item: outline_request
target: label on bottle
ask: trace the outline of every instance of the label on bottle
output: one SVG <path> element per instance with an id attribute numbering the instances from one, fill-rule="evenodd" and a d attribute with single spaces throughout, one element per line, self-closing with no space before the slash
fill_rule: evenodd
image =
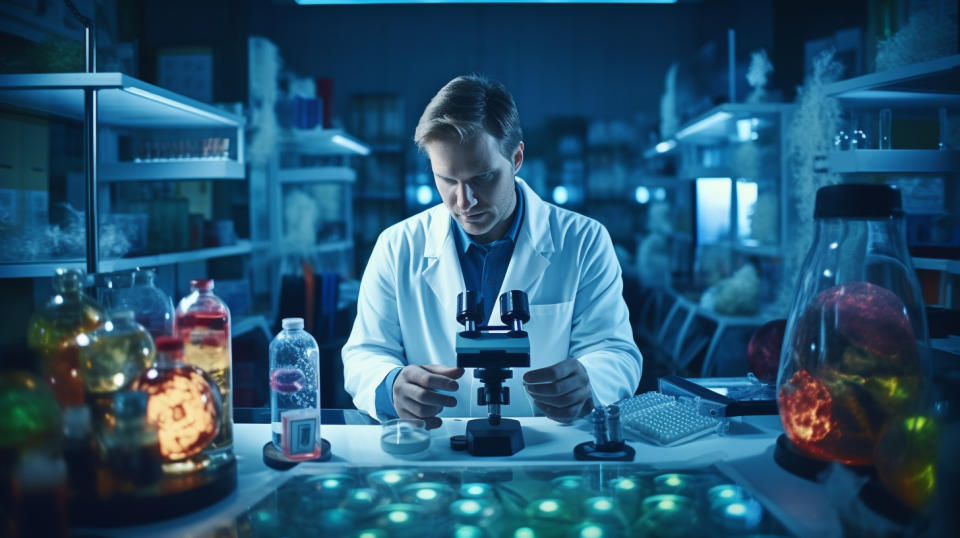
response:
<path id="1" fill-rule="evenodd" d="M 289 457 L 317 454 L 314 457 L 319 457 L 319 440 L 320 409 L 297 409 L 281 413 L 282 427 L 282 452 Z"/>

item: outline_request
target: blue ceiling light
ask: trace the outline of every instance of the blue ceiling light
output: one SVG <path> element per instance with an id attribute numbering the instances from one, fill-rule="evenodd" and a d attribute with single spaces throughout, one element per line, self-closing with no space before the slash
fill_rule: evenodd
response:
<path id="1" fill-rule="evenodd" d="M 416 198 L 419 204 L 423 205 L 427 205 L 432 201 L 433 197 L 433 193 L 431 187 L 424 185 L 422 185 L 417 188 L 416 194 Z"/>
<path id="2" fill-rule="evenodd" d="M 527 4 L 548 3 L 552 4 L 561 3 L 594 4 L 674 4 L 678 0 L 529 0 L 525 1 L 517 0 L 293 0 L 300 5 L 364 5 L 387 4 L 453 4 L 458 3 L 481 4 Z"/>
<path id="3" fill-rule="evenodd" d="M 643 186 L 638 186 L 635 190 L 634 196 L 636 201 L 640 204 L 645 204 L 649 202 L 651 196 L 650 191 L 647 187 Z"/>

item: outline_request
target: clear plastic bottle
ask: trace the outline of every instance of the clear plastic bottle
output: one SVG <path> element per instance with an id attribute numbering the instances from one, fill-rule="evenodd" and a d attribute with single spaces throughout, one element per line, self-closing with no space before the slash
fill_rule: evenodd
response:
<path id="1" fill-rule="evenodd" d="M 221 395 L 214 380 L 202 370 L 182 362 L 183 344 L 178 337 L 160 337 L 156 339 L 157 356 L 156 365 L 142 374 L 133 385 L 134 389 L 149 395 L 145 408 L 147 421 L 156 427 L 161 455 L 166 462 L 164 469 L 170 472 L 191 472 L 215 463 L 214 459 L 222 454 L 222 450 L 213 443 L 217 438 L 222 421 Z"/>
<path id="2" fill-rule="evenodd" d="M 927 326 L 921 293 L 906 242 L 900 191 L 884 185 L 841 184 L 819 189 L 815 209 L 816 235 L 800 273 L 795 299 L 788 319 L 781 354 L 777 385 L 778 403 L 785 432 L 796 448 L 813 458 L 855 465 L 873 465 L 876 444 L 889 421 L 918 404 L 922 398 L 928 365 L 922 352 L 927 340 Z"/>
<path id="3" fill-rule="evenodd" d="M 104 310 L 100 305 L 83 293 L 84 275 L 76 270 L 58 269 L 53 279 L 54 295 L 33 315 L 28 328 L 28 343 L 42 358 L 43 376 L 50 385 L 60 405 L 66 407 L 84 404 L 84 387 L 79 365 L 79 348 L 89 343 L 87 334 L 95 330 L 105 318 Z"/>
<path id="4" fill-rule="evenodd" d="M 133 311 L 136 322 L 143 326 L 153 337 L 174 335 L 175 311 L 172 299 L 155 285 L 156 270 L 152 269 L 138 269 L 132 272 L 132 286 L 117 289 L 114 293 L 115 304 L 110 307 L 125 308 Z"/>
<path id="5" fill-rule="evenodd" d="M 274 338 L 269 347 L 269 356 L 272 442 L 287 458 L 295 460 L 306 460 L 318 458 L 321 454 L 319 410 L 320 406 L 319 375 L 319 348 L 314 338 L 304 330 L 303 318 L 284 318 L 282 322 L 282 331 Z M 291 420 L 311 420 L 311 416 L 316 418 L 313 438 L 303 442 L 303 435 L 310 436 L 305 430 L 291 431 Z M 301 428 L 308 427 L 312 422 L 305 422 Z M 301 438 L 292 439 L 295 434 Z"/>
<path id="6" fill-rule="evenodd" d="M 218 435 L 211 444 L 209 451 L 212 465 L 216 466 L 233 460 L 232 441 L 232 390 L 230 313 L 226 304 L 212 292 L 215 282 L 211 279 L 191 280 L 191 293 L 179 302 L 176 313 L 176 325 L 178 333 L 184 344 L 183 362 L 199 368 L 208 374 L 216 383 L 222 399 L 221 423 Z"/>

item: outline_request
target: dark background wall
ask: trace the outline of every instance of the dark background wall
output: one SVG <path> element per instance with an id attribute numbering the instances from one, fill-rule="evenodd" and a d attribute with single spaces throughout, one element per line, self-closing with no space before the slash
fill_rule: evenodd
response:
<path id="1" fill-rule="evenodd" d="M 773 56 L 775 3 L 763 0 L 728 0 L 660 5 L 521 5 L 295 6 L 260 0 L 195 2 L 175 1 L 149 1 L 141 7 L 141 77 L 150 80 L 156 72 L 156 52 L 165 47 L 204 46 L 215 49 L 215 100 L 245 101 L 246 36 L 263 35 L 277 44 L 288 69 L 302 76 L 334 78 L 334 113 L 344 118 L 348 95 L 357 92 L 398 93 L 406 99 L 406 123 L 411 131 L 424 105 L 442 84 L 457 74 L 480 72 L 505 83 L 515 96 L 525 126 L 538 126 L 551 115 L 633 120 L 640 113 L 648 122 L 657 122 L 665 74 L 672 61 L 690 61 L 706 48 L 714 54 L 696 66 L 698 77 L 711 81 L 711 91 L 726 94 L 727 27 L 737 28 L 738 61 L 746 63 L 750 51 L 765 48 Z"/>

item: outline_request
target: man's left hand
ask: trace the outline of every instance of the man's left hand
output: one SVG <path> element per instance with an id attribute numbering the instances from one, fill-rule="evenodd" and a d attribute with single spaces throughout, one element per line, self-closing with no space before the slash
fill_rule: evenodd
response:
<path id="1" fill-rule="evenodd" d="M 591 411 L 593 406 L 591 392 L 587 372 L 580 362 L 574 359 L 567 359 L 551 366 L 526 372 L 523 377 L 524 386 L 536 404 L 549 418 L 562 423 L 569 423 Z"/>

